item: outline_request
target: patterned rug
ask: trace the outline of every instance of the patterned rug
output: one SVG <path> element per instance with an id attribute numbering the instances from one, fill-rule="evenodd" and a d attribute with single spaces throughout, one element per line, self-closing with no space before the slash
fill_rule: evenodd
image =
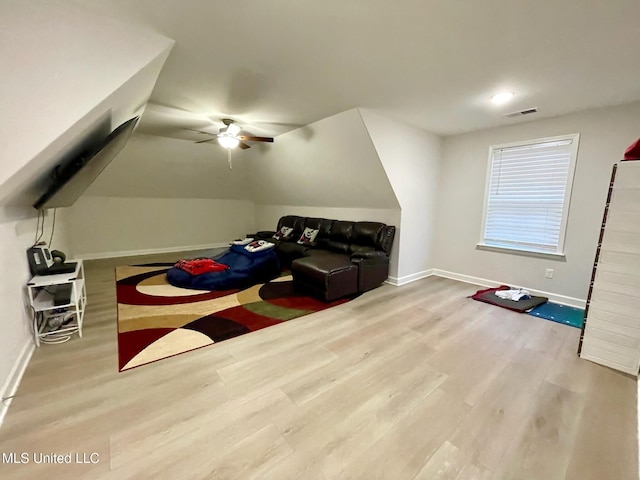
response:
<path id="1" fill-rule="evenodd" d="M 172 286 L 166 280 L 166 272 L 174 264 L 157 263 L 151 264 L 116 267 L 116 286 L 118 314 L 118 342 L 119 370 L 123 371 L 238 336 L 344 303 L 355 297 L 325 303 L 295 292 L 290 274 L 264 284 L 259 284 L 244 290 L 206 291 L 184 289 Z"/>

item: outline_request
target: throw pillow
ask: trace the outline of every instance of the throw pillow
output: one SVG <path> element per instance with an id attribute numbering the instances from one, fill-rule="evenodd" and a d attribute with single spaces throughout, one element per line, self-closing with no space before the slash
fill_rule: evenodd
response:
<path id="1" fill-rule="evenodd" d="M 306 227 L 303 232 L 297 243 L 302 245 L 311 246 L 314 242 L 318 234 L 319 230 Z"/>
<path id="2" fill-rule="evenodd" d="M 273 235 L 273 239 L 274 238 L 278 240 L 283 240 L 287 238 L 292 235 L 293 229 L 294 228 L 283 226 L 280 230 Z"/>

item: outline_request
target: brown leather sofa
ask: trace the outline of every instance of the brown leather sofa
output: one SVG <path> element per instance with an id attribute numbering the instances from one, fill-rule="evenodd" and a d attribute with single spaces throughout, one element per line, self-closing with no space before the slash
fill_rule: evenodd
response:
<path id="1" fill-rule="evenodd" d="M 275 250 L 283 266 L 291 268 L 295 287 L 325 301 L 329 301 L 369 290 L 378 286 L 388 278 L 389 258 L 395 234 L 395 227 L 378 222 L 355 222 L 288 215 L 280 218 L 276 232 L 270 231 L 259 232 L 256 236 L 276 243 Z M 319 231 L 313 242 L 302 244 L 298 242 L 306 229 Z M 277 232 L 281 232 L 283 227 L 293 229 L 286 238 L 278 239 L 272 238 Z"/>

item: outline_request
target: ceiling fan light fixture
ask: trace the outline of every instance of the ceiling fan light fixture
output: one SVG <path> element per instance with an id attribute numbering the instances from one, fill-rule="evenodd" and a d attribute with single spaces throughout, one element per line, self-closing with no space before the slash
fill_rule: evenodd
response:
<path id="1" fill-rule="evenodd" d="M 234 123 L 230 123 L 227 127 L 226 129 L 226 133 L 231 134 L 229 135 L 235 136 L 241 131 L 241 127 Z"/>
<path id="2" fill-rule="evenodd" d="M 236 148 L 239 144 L 239 139 L 233 136 L 226 134 L 222 134 L 217 137 L 217 139 L 219 144 L 223 147 L 229 149 Z"/>

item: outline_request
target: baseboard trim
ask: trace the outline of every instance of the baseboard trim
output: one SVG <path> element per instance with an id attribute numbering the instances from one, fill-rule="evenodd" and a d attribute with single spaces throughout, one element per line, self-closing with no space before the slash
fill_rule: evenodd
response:
<path id="1" fill-rule="evenodd" d="M 430 276 L 434 274 L 434 270 L 432 269 L 423 271 L 401 277 L 394 277 L 390 276 L 385 282 L 395 286 L 399 286 L 407 284 Z"/>
<path id="2" fill-rule="evenodd" d="M 21 380 L 28 365 L 35 349 L 35 345 L 32 339 L 29 339 L 23 347 L 7 379 L 0 392 L 0 398 L 3 399 L 14 396 L 17 390 Z M 13 398 L 9 398 L 5 400 L 0 401 L 0 426 L 1 426 Z"/>
<path id="3" fill-rule="evenodd" d="M 92 260 L 125 257 L 147 255 L 155 254 L 179 252 L 195 250 L 201 250 L 215 248 L 228 247 L 230 243 L 217 243 L 213 244 L 190 245 L 171 247 L 164 247 L 149 249 L 106 252 L 78 254 L 74 257 L 84 260 Z"/>
<path id="4" fill-rule="evenodd" d="M 509 284 L 509 282 L 501 282 L 478 277 L 471 276 L 437 269 L 433 269 L 433 275 L 451 279 L 467 283 L 488 287 L 497 287 L 504 284 Z M 533 289 L 526 286 L 520 286 L 536 296 L 543 296 L 549 298 L 550 301 L 560 304 L 584 309 L 586 305 L 586 299 L 581 299 Z"/>

